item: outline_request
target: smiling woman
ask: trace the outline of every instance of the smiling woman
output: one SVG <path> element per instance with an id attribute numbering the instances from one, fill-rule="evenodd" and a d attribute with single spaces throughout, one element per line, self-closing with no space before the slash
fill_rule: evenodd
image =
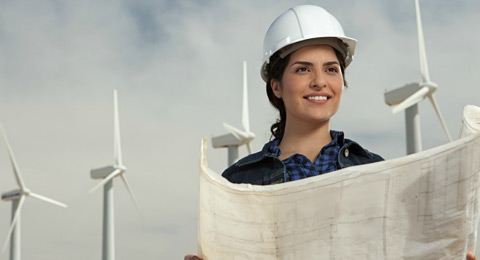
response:
<path id="1" fill-rule="evenodd" d="M 267 31 L 264 43 L 264 61 L 261 74 L 266 83 L 266 92 L 271 103 L 279 112 L 279 120 L 270 128 L 274 139 L 266 144 L 260 152 L 245 157 L 224 171 L 223 177 L 234 183 L 245 183 L 265 185 L 296 180 L 327 173 L 350 166 L 374 162 L 384 160 L 378 155 L 370 152 L 351 140 L 344 138 L 343 132 L 330 130 L 330 122 L 340 106 L 346 82 L 344 76 L 345 68 L 352 62 L 357 40 L 345 36 L 342 27 L 333 16 L 321 7 L 308 5 L 293 7 L 277 18 Z"/>
<path id="2" fill-rule="evenodd" d="M 267 31 L 264 43 L 264 63 L 260 74 L 266 83 L 266 91 L 270 102 L 279 112 L 279 119 L 271 126 L 272 140 L 265 144 L 261 151 L 247 156 L 232 165 L 223 172 L 222 176 L 233 183 L 245 183 L 257 185 L 268 185 L 298 180 L 331 172 L 347 167 L 381 161 L 382 157 L 365 149 L 354 141 L 344 138 L 344 133 L 330 129 L 330 123 L 340 106 L 344 89 L 346 87 L 345 70 L 353 59 L 357 40 L 345 36 L 342 27 L 333 16 L 321 7 L 308 5 L 292 7 L 277 18 Z M 194 255 L 186 255 L 185 260 L 201 259 Z M 469 252 L 466 259 L 473 260 L 477 258 Z"/>

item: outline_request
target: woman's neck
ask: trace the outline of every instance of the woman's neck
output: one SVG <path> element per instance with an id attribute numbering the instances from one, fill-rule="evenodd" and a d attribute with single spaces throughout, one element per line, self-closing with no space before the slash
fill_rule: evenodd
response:
<path id="1" fill-rule="evenodd" d="M 304 155 L 313 162 L 316 158 L 321 148 L 330 143 L 332 140 L 330 133 L 330 127 L 329 120 L 319 125 L 289 124 L 287 120 L 283 137 L 279 145 L 281 152 L 280 159 L 282 160 L 287 158 L 296 153 Z"/>

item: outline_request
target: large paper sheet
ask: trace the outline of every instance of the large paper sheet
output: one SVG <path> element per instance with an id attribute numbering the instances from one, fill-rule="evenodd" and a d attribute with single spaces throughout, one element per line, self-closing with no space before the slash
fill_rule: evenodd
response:
<path id="1" fill-rule="evenodd" d="M 467 250 L 475 251 L 477 225 L 479 214 L 480 132 L 480 108 L 467 105 L 464 114 L 463 138 L 424 152 L 378 163 L 347 168 L 324 175 L 287 183 L 265 186 L 242 184 L 232 184 L 208 167 L 206 157 L 206 143 L 203 144 L 200 161 L 198 241 L 199 255 L 206 260 L 247 259 L 407 259 L 464 259 Z"/>

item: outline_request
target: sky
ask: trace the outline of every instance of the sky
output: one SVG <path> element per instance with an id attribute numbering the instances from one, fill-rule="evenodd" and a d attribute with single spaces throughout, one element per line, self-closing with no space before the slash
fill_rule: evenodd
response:
<path id="1" fill-rule="evenodd" d="M 242 61 L 247 61 L 251 130 L 257 135 L 252 144 L 253 150 L 259 150 L 270 137 L 269 128 L 278 115 L 268 102 L 260 72 L 264 34 L 272 21 L 290 7 L 300 4 L 315 4 L 323 7 L 337 17 L 347 35 L 358 40 L 355 58 L 345 74 L 350 87 L 345 91 L 341 107 L 332 120 L 332 129 L 344 131 L 346 136 L 388 159 L 405 155 L 404 113 L 393 114 L 384 101 L 384 92 L 421 80 L 419 63 L 414 1 L 353 1 L 304 1 L 268 0 L 260 1 L 168 0 L 104 1 L 0 0 L 0 116 L 25 182 L 32 191 L 68 204 L 67 210 L 28 197 L 22 211 L 22 258 L 27 259 L 101 259 L 102 192 L 87 193 L 98 181 L 90 178 L 90 169 L 113 164 L 113 89 L 118 91 L 123 160 L 128 169 L 126 174 L 143 216 L 142 220 L 120 179 L 114 181 L 115 199 L 116 259 L 183 259 L 184 254 L 196 252 L 198 197 L 199 152 L 202 138 L 225 134 L 223 121 L 241 128 L 242 80 Z M 420 0 L 430 78 L 439 86 L 435 96 L 452 135 L 458 138 L 463 108 L 466 104 L 480 105 L 480 64 L 480 37 L 475 28 L 480 22 L 480 0 Z M 429 100 L 419 104 L 424 150 L 448 142 Z M 0 143 L 0 192 L 6 192 L 17 188 L 4 141 Z M 227 165 L 227 149 L 216 149 L 208 147 L 209 166 L 220 174 Z M 1 201 L 0 206 L 0 241 L 3 245 L 9 228 L 11 204 Z M 0 260 L 8 259 L 8 250 L 0 255 Z M 247 155 L 246 147 L 240 147 L 240 156 Z"/>

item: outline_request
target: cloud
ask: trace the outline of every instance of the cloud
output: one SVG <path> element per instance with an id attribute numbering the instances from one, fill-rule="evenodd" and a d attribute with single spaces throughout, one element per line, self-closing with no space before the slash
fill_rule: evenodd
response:
<path id="1" fill-rule="evenodd" d="M 222 121 L 241 126 L 242 61 L 247 60 L 251 126 L 257 136 L 252 147 L 258 151 L 269 138 L 269 128 L 277 114 L 269 105 L 259 73 L 264 33 L 273 19 L 292 5 L 291 1 L 99 1 L 64 2 L 43 0 L 39 1 L 0 1 L 0 117 L 5 127 L 26 183 L 32 190 L 70 204 L 66 211 L 31 199 L 25 205 L 22 236 L 24 257 L 39 259 L 90 259 L 100 257 L 102 191 L 89 195 L 88 190 L 97 182 L 89 177 L 90 168 L 113 164 L 113 145 L 112 90 L 118 88 L 123 155 L 128 171 L 127 175 L 147 222 L 143 225 L 121 181 L 115 181 L 117 255 L 123 258 L 151 258 L 174 259 L 196 250 L 196 236 L 198 157 L 201 137 L 223 134 Z M 404 155 L 404 120 L 402 114 L 393 115 L 383 100 L 383 92 L 421 79 L 418 66 L 418 53 L 413 2 L 345 1 L 341 3 L 314 1 L 337 16 L 348 35 L 359 39 L 355 60 L 346 72 L 350 87 L 345 93 L 342 107 L 333 120 L 333 128 L 346 131 L 346 135 L 387 158 Z M 437 98 L 453 135 L 458 132 L 459 120 L 464 104 L 475 104 L 480 90 L 474 84 L 479 81 L 478 65 L 480 36 L 471 32 L 472 25 L 477 24 L 480 4 L 472 0 L 457 2 L 421 1 L 431 78 L 439 85 Z M 445 143 L 442 131 L 427 100 L 420 105 L 425 148 Z M 16 187 L 7 153 L 0 143 L 0 189 L 3 193 Z M 210 166 L 220 173 L 226 166 L 226 150 L 209 147 L 208 154 Z M 8 228 L 10 204 L 0 203 L 0 240 Z M 240 148 L 241 155 L 246 154 L 246 149 Z"/>

